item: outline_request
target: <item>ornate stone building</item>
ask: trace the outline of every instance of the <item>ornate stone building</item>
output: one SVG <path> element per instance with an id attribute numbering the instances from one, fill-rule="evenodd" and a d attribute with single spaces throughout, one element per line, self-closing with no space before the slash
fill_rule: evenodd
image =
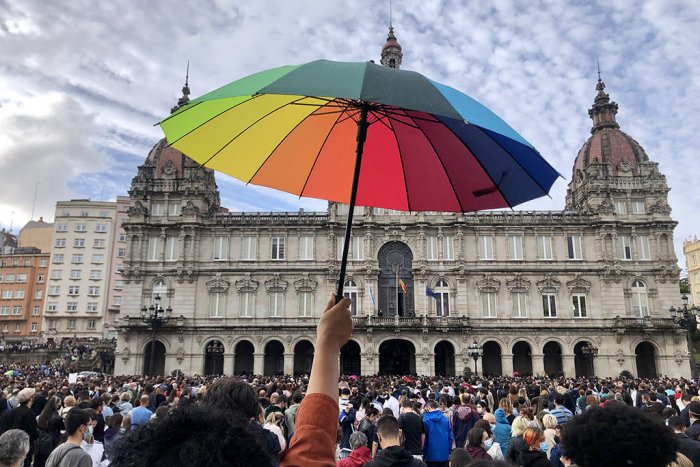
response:
<path id="1" fill-rule="evenodd" d="M 404 373 L 454 374 L 474 365 L 466 349 L 475 340 L 485 350 L 476 370 L 494 374 L 519 374 L 614 375 L 625 369 L 641 376 L 690 374 L 684 333 L 667 318 L 667 310 L 678 297 L 678 272 L 666 180 L 638 143 L 618 129 L 616 109 L 599 80 L 594 104 L 588 112 L 593 121 L 592 133 L 575 158 L 564 211 L 495 211 L 465 214 L 443 213 L 403 213 L 381 209 L 357 208 L 345 292 L 353 298 L 354 335 L 340 355 L 344 374 Z M 151 333 L 139 318 L 139 310 L 157 295 L 175 311 L 169 323 L 156 334 L 154 372 L 274 374 L 308 372 L 313 355 L 316 323 L 328 296 L 335 288 L 347 207 L 330 203 L 327 212 L 230 213 L 221 207 L 213 173 L 161 142 L 154 147 L 131 184 L 128 220 L 123 227 L 127 236 L 116 373 L 142 373 L 149 369 Z M 391 30 L 381 61 L 388 66 L 401 65 L 401 47 Z M 597 348 L 597 357 L 586 356 L 585 348 Z"/>

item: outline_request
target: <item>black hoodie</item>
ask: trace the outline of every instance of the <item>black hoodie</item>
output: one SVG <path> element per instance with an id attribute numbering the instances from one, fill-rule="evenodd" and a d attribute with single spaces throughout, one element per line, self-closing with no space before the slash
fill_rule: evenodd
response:
<path id="1" fill-rule="evenodd" d="M 413 456 L 408 450 L 400 446 L 391 446 L 378 452 L 374 460 L 366 463 L 364 467 L 391 467 L 395 466 L 418 467 L 426 467 L 426 464 L 415 458 Z"/>
<path id="2" fill-rule="evenodd" d="M 518 465 L 525 467 L 551 467 L 552 465 L 547 459 L 546 454 L 538 450 L 533 451 L 529 450 L 525 450 L 520 453 Z"/>

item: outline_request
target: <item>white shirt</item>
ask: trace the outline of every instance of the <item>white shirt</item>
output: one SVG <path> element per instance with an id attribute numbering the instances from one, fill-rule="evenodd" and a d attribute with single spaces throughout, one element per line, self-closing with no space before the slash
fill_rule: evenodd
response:
<path id="1" fill-rule="evenodd" d="M 399 415 L 399 404 L 397 399 L 391 395 L 390 396 L 388 400 L 384 402 L 383 408 L 387 408 L 387 407 L 391 409 L 394 415 L 394 417 L 398 419 Z"/>

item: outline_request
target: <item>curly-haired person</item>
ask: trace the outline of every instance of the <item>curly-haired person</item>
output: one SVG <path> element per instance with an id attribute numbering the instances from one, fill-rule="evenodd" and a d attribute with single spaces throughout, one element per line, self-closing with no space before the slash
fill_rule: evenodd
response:
<path id="1" fill-rule="evenodd" d="M 633 465 L 637 467 L 656 467 L 665 466 L 675 460 L 678 447 L 678 442 L 673 433 L 661 420 L 623 403 L 615 401 L 609 403 L 604 407 L 592 407 L 569 422 L 562 434 L 561 445 L 563 452 L 579 467 L 616 467 L 624 465 Z"/>

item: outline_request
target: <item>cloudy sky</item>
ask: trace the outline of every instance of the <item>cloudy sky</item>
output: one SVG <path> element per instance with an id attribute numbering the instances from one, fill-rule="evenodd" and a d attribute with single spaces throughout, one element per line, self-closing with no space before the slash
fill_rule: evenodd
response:
<path id="1" fill-rule="evenodd" d="M 247 74 L 264 69 L 322 58 L 353 61 L 378 60 L 389 22 L 389 0 L 169 1 L 86 1 L 0 0 L 0 226 L 16 231 L 30 219 L 36 186 L 39 190 L 33 217 L 52 220 L 56 201 L 80 197 L 107 201 L 125 193 L 137 167 L 162 134 L 153 124 L 163 118 L 179 97 L 189 59 L 192 98 Z M 617 117 L 622 129 L 637 140 L 668 178 L 673 218 L 680 223 L 676 231 L 676 252 L 681 255 L 683 239 L 700 232 L 698 176 L 700 172 L 700 53 L 700 11 L 695 0 L 596 0 L 395 1 L 393 7 L 393 23 L 404 53 L 403 68 L 414 70 L 464 91 L 490 107 L 530 141 L 567 179 L 556 182 L 550 197 L 523 205 L 522 209 L 561 210 L 576 153 L 588 137 L 591 124 L 587 113 L 595 94 L 597 55 L 609 94 L 621 106 Z M 217 176 L 223 204 L 232 210 L 272 210 L 325 209 L 325 202 L 300 199 L 257 187 L 247 187 L 225 176 Z"/>

